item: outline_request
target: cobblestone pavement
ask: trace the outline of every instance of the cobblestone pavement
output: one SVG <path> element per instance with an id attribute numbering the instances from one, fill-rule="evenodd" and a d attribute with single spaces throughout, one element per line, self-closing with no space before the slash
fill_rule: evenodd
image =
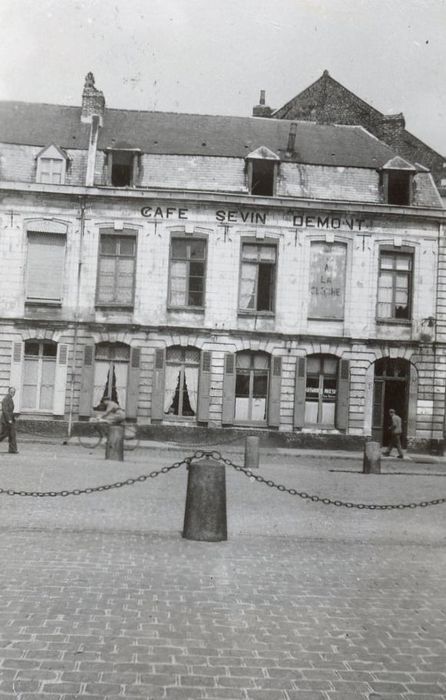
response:
<path id="1" fill-rule="evenodd" d="M 228 471 L 228 543 L 191 542 L 181 538 L 186 476 L 182 469 L 132 487 L 84 496 L 48 499 L 0 496 L 0 593 L 0 699 L 97 700 L 139 699 L 348 700 L 419 700 L 446 698 L 446 505 L 414 510 L 379 513 L 341 509 L 303 501 L 256 484 L 234 471 Z M 439 467 L 388 463 L 386 475 L 364 476 L 355 462 L 333 465 L 323 458 L 263 464 L 260 473 L 302 490 L 352 500 L 388 502 L 422 500 L 446 495 L 446 476 Z M 141 474 L 171 463 L 173 456 L 137 451 L 123 464 L 104 461 L 101 453 L 72 448 L 22 445 L 20 456 L 0 455 L 0 488 L 60 490 L 106 483 Z"/>

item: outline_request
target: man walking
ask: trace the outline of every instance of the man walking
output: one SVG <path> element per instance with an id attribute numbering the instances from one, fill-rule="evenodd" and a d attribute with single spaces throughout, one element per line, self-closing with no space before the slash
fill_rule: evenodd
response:
<path id="1" fill-rule="evenodd" d="M 403 459 L 403 454 L 401 446 L 402 422 L 401 418 L 396 413 L 394 409 L 390 409 L 389 413 L 391 424 L 389 427 L 391 434 L 388 450 L 383 454 L 389 457 L 394 446 L 398 452 L 398 458 Z"/>
<path id="2" fill-rule="evenodd" d="M 15 394 L 15 387 L 9 387 L 8 392 L 2 401 L 0 421 L 0 442 L 6 437 L 8 437 L 9 449 L 9 454 L 16 454 L 18 453 L 16 441 L 16 436 L 14 412 L 14 403 L 13 398 Z"/>

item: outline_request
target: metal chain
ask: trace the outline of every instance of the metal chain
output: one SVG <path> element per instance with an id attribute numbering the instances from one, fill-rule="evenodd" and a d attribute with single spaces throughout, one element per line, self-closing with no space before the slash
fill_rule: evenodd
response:
<path id="1" fill-rule="evenodd" d="M 80 489 L 42 492 L 34 491 L 18 491 L 11 489 L 4 489 L 0 488 L 0 495 L 18 496 L 39 497 L 75 496 L 100 492 L 107 491 L 144 482 L 151 478 L 155 478 L 161 474 L 166 474 L 172 470 L 177 469 L 183 466 L 189 467 L 192 461 L 196 456 L 185 457 L 182 461 L 178 461 L 169 466 L 133 478 L 129 478 L 123 481 L 118 481 L 111 484 L 102 485 L 94 487 L 88 487 L 84 489 Z"/>
<path id="2" fill-rule="evenodd" d="M 318 502 L 327 505 L 363 510 L 394 510 L 413 509 L 419 507 L 427 507 L 446 503 L 446 498 L 442 498 L 414 503 L 388 504 L 370 504 L 347 502 L 309 494 L 305 492 L 300 492 L 293 488 L 289 488 L 282 484 L 277 484 L 272 480 L 266 479 L 261 475 L 234 463 L 229 459 L 225 458 L 217 451 L 213 451 L 202 454 L 205 456 L 231 467 L 257 482 L 276 489 L 281 492 L 285 492 L 291 495 L 314 502 Z"/>

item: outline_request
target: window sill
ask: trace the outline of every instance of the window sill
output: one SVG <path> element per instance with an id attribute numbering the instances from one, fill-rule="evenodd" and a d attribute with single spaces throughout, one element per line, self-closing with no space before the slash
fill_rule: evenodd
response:
<path id="1" fill-rule="evenodd" d="M 388 318 L 390 319 L 377 318 L 375 322 L 379 325 L 398 325 L 411 326 L 412 324 L 412 320 L 410 319 L 406 319 Z"/>
<path id="2" fill-rule="evenodd" d="M 307 320 L 310 321 L 314 321 L 333 322 L 342 322 L 344 321 L 344 317 L 326 317 L 308 316 Z"/>
<path id="3" fill-rule="evenodd" d="M 25 301 L 25 305 L 28 306 L 45 306 L 58 307 L 62 307 L 62 301 L 60 300 L 48 300 L 30 299 L 26 299 Z"/>
<path id="4" fill-rule="evenodd" d="M 250 317 L 255 318 L 259 317 L 266 318 L 275 318 L 275 312 L 271 311 L 240 310 L 240 308 L 237 313 L 241 317 Z"/>
<path id="5" fill-rule="evenodd" d="M 98 303 L 98 301 L 95 305 L 95 309 L 113 310 L 118 311 L 134 311 L 134 305 L 127 305 L 115 303 Z"/>
<path id="6" fill-rule="evenodd" d="M 166 311 L 179 312 L 184 312 L 195 313 L 204 314 L 205 310 L 204 307 L 182 306 L 168 306 Z"/>

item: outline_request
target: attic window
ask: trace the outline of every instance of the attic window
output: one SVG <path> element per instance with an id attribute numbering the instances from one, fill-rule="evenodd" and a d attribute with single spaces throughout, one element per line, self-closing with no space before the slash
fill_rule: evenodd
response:
<path id="1" fill-rule="evenodd" d="M 412 173 L 405 171 L 389 171 L 387 174 L 387 201 L 389 204 L 402 205 L 411 205 L 411 193 Z"/>
<path id="2" fill-rule="evenodd" d="M 276 162 L 269 160 L 259 160 L 255 159 L 251 161 L 250 193 L 254 195 L 267 196 L 273 196 L 275 193 L 275 180 Z"/>
<path id="3" fill-rule="evenodd" d="M 131 187 L 136 185 L 137 176 L 138 152 L 133 150 L 110 150 L 108 153 L 108 184 L 114 187 Z"/>
<path id="4" fill-rule="evenodd" d="M 53 184 L 64 184 L 67 166 L 67 158 L 63 151 L 54 145 L 51 145 L 40 152 L 36 158 L 37 163 L 36 178 L 36 183 Z"/>

